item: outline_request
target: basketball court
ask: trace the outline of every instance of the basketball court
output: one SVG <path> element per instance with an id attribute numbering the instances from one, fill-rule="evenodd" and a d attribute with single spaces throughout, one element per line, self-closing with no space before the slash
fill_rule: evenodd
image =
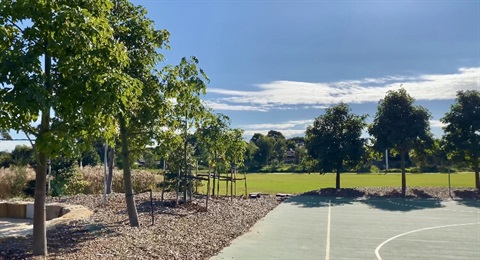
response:
<path id="1" fill-rule="evenodd" d="M 295 196 L 281 204 L 253 226 L 250 231 L 233 241 L 230 247 L 225 248 L 221 253 L 210 259 L 363 259 L 469 259 L 476 260 L 480 259 L 480 202 L 475 200 L 457 201 L 446 201 L 435 199 L 359 199 L 329 198 L 317 196 Z"/>

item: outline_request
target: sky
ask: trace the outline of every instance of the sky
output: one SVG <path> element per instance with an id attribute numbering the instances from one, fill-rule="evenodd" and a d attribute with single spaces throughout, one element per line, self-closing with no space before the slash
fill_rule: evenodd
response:
<path id="1" fill-rule="evenodd" d="M 480 0 L 406 1 L 266 1 L 225 1 L 181 1 L 141 0 L 132 2 L 148 9 L 148 17 L 154 20 L 156 29 L 167 29 L 170 33 L 170 50 L 160 50 L 165 56 L 164 64 L 177 64 L 182 57 L 195 56 L 200 60 L 200 67 L 206 72 L 210 79 L 204 100 L 215 112 L 227 115 L 231 120 L 231 127 L 244 129 L 246 141 L 255 133 L 265 134 L 270 130 L 281 131 L 286 137 L 303 136 L 307 126 L 312 124 L 315 118 L 323 114 L 325 108 L 340 102 L 346 102 L 355 114 L 368 114 L 367 122 L 372 122 L 377 109 L 378 101 L 384 97 L 387 91 L 403 88 L 416 99 L 416 104 L 426 107 L 431 113 L 431 130 L 437 138 L 442 136 L 442 125 L 439 121 L 453 104 L 457 90 L 480 89 Z M 0 150 L 4 150 L 7 144 L 0 142 Z"/>

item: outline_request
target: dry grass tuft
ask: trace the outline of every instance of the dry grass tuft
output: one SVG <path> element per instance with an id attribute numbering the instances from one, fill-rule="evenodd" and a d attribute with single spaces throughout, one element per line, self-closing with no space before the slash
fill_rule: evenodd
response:
<path id="1" fill-rule="evenodd" d="M 27 186 L 28 181 L 35 179 L 35 174 L 33 169 L 25 167 L 11 167 L 9 168 L 0 168 L 0 199 L 12 198 L 13 197 L 24 197 L 24 190 Z"/>
<path id="2" fill-rule="evenodd" d="M 90 184 L 85 190 L 84 194 L 99 194 L 103 192 L 104 186 L 104 168 L 100 166 L 94 167 L 85 167 L 79 170 L 83 176 L 84 180 Z M 133 188 L 135 192 L 138 192 L 155 187 L 155 185 L 159 180 L 159 176 L 152 171 L 144 170 L 132 170 L 132 176 Z M 113 177 L 112 188 L 114 192 L 124 192 L 124 184 L 123 171 L 118 169 L 114 169 L 113 173 Z"/>

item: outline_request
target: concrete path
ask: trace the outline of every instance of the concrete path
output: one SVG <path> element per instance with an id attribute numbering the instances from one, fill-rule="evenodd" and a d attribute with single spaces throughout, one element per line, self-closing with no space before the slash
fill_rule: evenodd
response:
<path id="1" fill-rule="evenodd" d="M 29 219 L 9 218 L 0 218 L 0 238 L 6 237 L 21 236 L 25 236 L 29 234 L 32 234 L 33 226 L 33 220 Z"/>

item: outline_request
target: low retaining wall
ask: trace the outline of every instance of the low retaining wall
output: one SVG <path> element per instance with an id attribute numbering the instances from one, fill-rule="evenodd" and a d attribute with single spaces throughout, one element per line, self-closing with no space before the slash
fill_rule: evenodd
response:
<path id="1" fill-rule="evenodd" d="M 80 205 L 73 205 L 61 203 L 50 203 L 46 205 L 46 220 L 49 221 L 49 225 L 60 223 L 67 223 L 72 220 L 85 219 L 89 218 L 93 212 Z M 34 202 L 0 202 L 0 218 L 14 218 L 33 219 L 34 215 Z"/>

